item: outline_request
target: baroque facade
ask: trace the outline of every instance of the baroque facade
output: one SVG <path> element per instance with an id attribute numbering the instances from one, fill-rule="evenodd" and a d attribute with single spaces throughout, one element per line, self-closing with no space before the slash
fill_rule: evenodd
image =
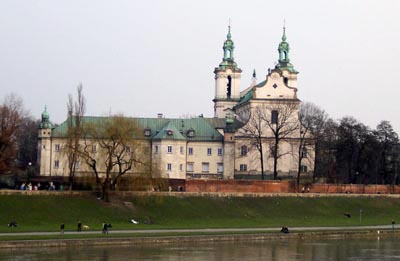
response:
<path id="1" fill-rule="evenodd" d="M 234 44 L 229 27 L 227 38 L 223 46 L 223 61 L 214 69 L 215 80 L 214 117 L 208 118 L 201 116 L 189 119 L 171 119 L 160 116 L 153 118 L 126 118 L 137 124 L 142 132 L 134 140 L 140 140 L 141 146 L 146 148 L 144 154 L 152 163 L 157 165 L 160 176 L 179 179 L 203 178 L 218 179 L 249 178 L 260 179 L 262 170 L 266 178 L 271 178 L 275 167 L 278 177 L 296 176 L 299 168 L 299 129 L 291 126 L 298 126 L 298 114 L 300 101 L 297 97 L 297 72 L 289 60 L 289 45 L 286 41 L 285 27 L 278 49 L 279 55 L 278 63 L 273 70 L 269 69 L 264 81 L 257 83 L 254 71 L 252 83 L 241 91 L 240 84 L 242 70 L 238 66 L 234 58 Z M 40 175 L 65 176 L 69 174 L 67 156 L 64 149 L 67 141 L 68 124 L 67 120 L 53 129 L 45 108 L 39 130 L 38 161 L 40 168 Z M 301 162 L 301 173 L 306 174 L 313 170 L 313 146 L 310 142 L 303 150 L 302 154 L 307 154 Z M 85 175 L 91 171 L 79 158 L 75 165 L 77 175 Z M 82 120 L 100 126 L 107 117 L 94 117 L 85 116 Z M 101 162 L 102 154 L 94 148 L 93 152 Z M 277 145 L 276 133 L 279 129 L 282 133 Z M 96 142 L 92 141 L 91 147 L 96 148 Z M 278 125 L 284 119 L 286 124 Z M 138 170 L 132 169 L 133 174 Z"/>

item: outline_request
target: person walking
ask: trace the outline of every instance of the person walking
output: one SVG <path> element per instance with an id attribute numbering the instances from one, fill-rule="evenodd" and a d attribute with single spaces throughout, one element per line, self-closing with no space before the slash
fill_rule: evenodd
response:
<path id="1" fill-rule="evenodd" d="M 82 224 L 81 221 L 78 221 L 77 227 L 77 231 L 80 232 L 81 232 L 82 228 Z"/>
<path id="2" fill-rule="evenodd" d="M 65 225 L 63 222 L 60 226 L 60 234 L 63 235 L 64 233 Z"/>
<path id="3" fill-rule="evenodd" d="M 108 224 L 107 223 L 103 223 L 102 235 L 103 234 L 108 234 Z"/>

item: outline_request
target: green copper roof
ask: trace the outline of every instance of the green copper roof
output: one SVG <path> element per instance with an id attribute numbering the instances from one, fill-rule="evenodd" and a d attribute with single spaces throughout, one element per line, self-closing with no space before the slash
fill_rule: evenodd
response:
<path id="1" fill-rule="evenodd" d="M 293 66 L 290 62 L 289 53 L 290 50 L 289 43 L 286 42 L 286 29 L 287 28 L 283 27 L 283 31 L 282 40 L 279 45 L 278 50 L 279 54 L 279 58 L 278 63 L 275 68 L 282 70 L 285 69 L 291 71 L 289 72 L 297 73 Z"/>
<path id="2" fill-rule="evenodd" d="M 42 129 L 51 129 L 52 127 L 52 125 L 49 120 L 49 113 L 47 111 L 47 106 L 45 106 L 45 108 L 41 116 L 41 122 L 39 128 Z"/>
<path id="3" fill-rule="evenodd" d="M 191 141 L 223 141 L 223 136 L 216 130 L 216 126 L 213 126 L 213 122 L 206 118 L 198 117 L 200 118 L 184 119 L 151 118 L 126 118 L 138 125 L 139 128 L 143 130 L 136 138 L 143 139 L 175 139 L 180 140 L 185 139 Z M 54 129 L 51 136 L 61 138 L 66 136 L 68 127 L 67 120 Z M 83 119 L 83 125 L 89 123 L 101 126 L 101 124 L 110 119 L 109 117 L 97 117 L 85 116 Z M 194 137 L 188 137 L 189 130 L 194 130 Z M 150 130 L 150 136 L 146 137 L 144 132 L 146 130 Z M 165 131 L 169 129 L 172 130 L 172 135 L 167 135 L 169 134 Z"/>
<path id="4" fill-rule="evenodd" d="M 243 96 L 242 96 L 237 105 L 240 105 L 245 103 L 250 100 L 253 97 L 254 91 L 253 87 L 252 89 L 251 89 Z"/>
<path id="5" fill-rule="evenodd" d="M 158 140 L 158 139 L 162 140 L 166 139 L 171 140 L 186 140 L 186 139 L 182 134 L 183 134 L 183 130 L 180 134 L 180 132 L 172 122 L 170 121 L 160 130 L 158 134 L 157 134 L 151 139 Z"/>
<path id="6" fill-rule="evenodd" d="M 234 69 L 238 69 L 237 66 L 236 62 L 234 60 L 234 52 L 235 46 L 231 36 L 230 26 L 229 25 L 228 30 L 227 38 L 225 41 L 223 45 L 223 49 L 224 53 L 223 60 L 220 64 L 219 67 L 221 69 L 225 69 L 229 67 L 233 68 Z"/>

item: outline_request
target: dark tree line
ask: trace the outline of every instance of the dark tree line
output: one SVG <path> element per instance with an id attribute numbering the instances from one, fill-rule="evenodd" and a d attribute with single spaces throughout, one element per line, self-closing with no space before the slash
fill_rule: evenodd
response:
<path id="1" fill-rule="evenodd" d="M 5 96 L 0 105 L 0 174 L 13 174 L 20 170 L 25 170 L 29 167 L 34 168 L 36 164 L 37 156 L 37 142 L 38 136 L 37 129 L 39 122 L 29 115 L 24 109 L 22 99 L 13 93 Z"/>
<path id="2" fill-rule="evenodd" d="M 385 184 L 398 184 L 397 176 L 398 168 L 400 161 L 400 147 L 398 135 L 393 129 L 389 121 L 381 121 L 375 129 L 371 129 L 359 121 L 352 117 L 344 117 L 336 121 L 329 119 L 324 122 L 321 133 L 315 137 L 317 152 L 316 150 L 315 178 L 323 178 L 330 183 Z"/>

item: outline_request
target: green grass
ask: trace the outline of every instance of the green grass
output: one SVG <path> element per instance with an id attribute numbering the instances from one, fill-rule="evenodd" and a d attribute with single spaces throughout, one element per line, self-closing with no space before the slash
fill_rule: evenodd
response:
<path id="1" fill-rule="evenodd" d="M 369 225 L 384 225 L 391 224 L 392 219 L 400 222 L 400 199 L 379 197 L 375 198 L 363 197 L 352 198 L 340 197 L 320 197 L 316 198 L 284 197 L 249 198 L 231 197 L 220 198 L 214 197 L 183 197 L 141 196 L 117 200 L 112 203 L 105 203 L 91 197 L 65 196 L 35 196 L 13 195 L 0 195 L 0 232 L 47 231 L 58 231 L 62 222 L 66 223 L 66 230 L 75 230 L 78 219 L 90 226 L 92 230 L 100 230 L 103 222 L 112 223 L 114 229 L 161 229 L 184 228 L 219 228 L 258 227 L 280 227 L 284 225 L 289 227 L 304 226 L 346 226 Z M 19 226 L 15 228 L 8 228 L 6 224 L 15 219 Z M 137 226 L 128 222 L 132 217 L 142 223 Z M 132 201 L 132 207 L 126 206 L 123 201 Z M 346 211 L 353 216 L 349 219 L 343 215 Z M 362 211 L 362 221 L 360 224 L 359 215 L 360 208 Z M 146 220 L 151 220 L 154 224 L 142 224 Z"/>

